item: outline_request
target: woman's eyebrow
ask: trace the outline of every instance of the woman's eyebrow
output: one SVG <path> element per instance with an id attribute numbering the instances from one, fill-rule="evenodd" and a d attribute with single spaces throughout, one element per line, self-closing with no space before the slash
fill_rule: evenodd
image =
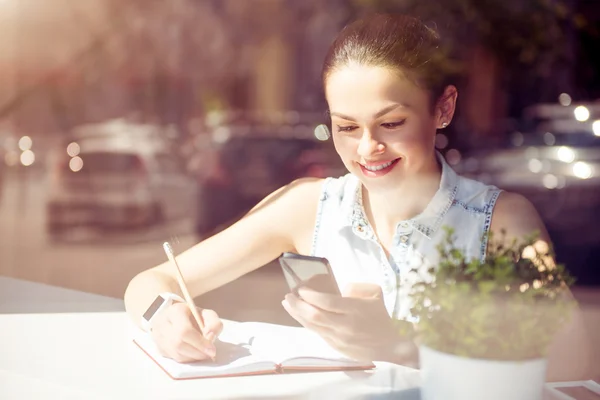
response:
<path id="1" fill-rule="evenodd" d="M 406 104 L 396 103 L 386 107 L 374 114 L 373 118 L 378 118 L 386 114 L 395 109 L 400 107 L 405 108 L 410 108 L 410 105 Z M 329 116 L 334 116 L 342 119 L 354 122 L 357 120 L 349 116 L 336 112 L 332 112 L 328 111 Z"/>

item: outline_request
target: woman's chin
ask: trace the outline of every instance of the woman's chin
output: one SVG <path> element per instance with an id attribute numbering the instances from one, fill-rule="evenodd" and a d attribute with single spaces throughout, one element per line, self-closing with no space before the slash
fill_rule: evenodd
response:
<path id="1" fill-rule="evenodd" d="M 400 184 L 405 180 L 405 175 L 401 168 L 395 168 L 394 171 L 391 171 L 383 176 L 375 178 L 371 178 L 363 174 L 360 170 L 354 173 L 366 188 L 371 191 L 379 191 L 377 192 L 393 190 Z"/>

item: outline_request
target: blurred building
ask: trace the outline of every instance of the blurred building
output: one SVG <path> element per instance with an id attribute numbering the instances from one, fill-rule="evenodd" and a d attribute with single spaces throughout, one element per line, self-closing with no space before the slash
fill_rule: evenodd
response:
<path id="1" fill-rule="evenodd" d="M 62 0 L 48 0 L 42 7 L 36 0 L 24 0 L 13 3 L 3 3 L 0 13 L 0 35 L 4 38 L 0 50 L 0 118 L 10 118 L 16 129 L 34 134 L 64 131 L 77 124 L 127 116 L 132 116 L 162 123 L 174 123 L 185 129 L 185 121 L 212 108 L 250 109 L 263 114 L 299 108 L 313 110 L 323 106 L 320 90 L 320 68 L 326 49 L 343 22 L 342 2 L 270 0 L 240 1 L 235 0 L 203 1 L 180 0 L 165 2 L 157 0 L 122 2 L 116 0 L 77 2 Z"/>
<path id="2" fill-rule="evenodd" d="M 578 55 L 593 61 L 599 52 L 582 49 L 575 28 L 567 23 L 566 36 L 569 51 L 563 63 L 539 62 L 542 74 L 537 77 L 507 62 L 504 43 L 519 35 L 518 30 L 503 25 L 507 18 L 490 6 L 481 20 L 491 26 L 503 26 L 502 32 L 515 32 L 500 37 L 471 35 L 464 14 L 448 11 L 450 1 L 443 4 L 413 1 L 289 0 L 175 0 L 171 1 L 149 0 L 90 0 L 83 2 L 64 0 L 20 0 L 2 2 L 0 8 L 0 81 L 0 119 L 10 119 L 15 130 L 32 135 L 63 132 L 78 124 L 122 117 L 130 117 L 163 124 L 173 124 L 185 135 L 189 120 L 203 117 L 210 109 L 240 109 L 265 114 L 288 110 L 323 111 L 326 107 L 322 93 L 320 74 L 323 58 L 332 40 L 347 21 L 365 10 L 392 10 L 414 12 L 436 22 L 445 36 L 469 37 L 457 53 L 467 64 L 455 127 L 462 132 L 461 137 L 487 139 L 490 134 L 504 135 L 504 118 L 518 116 L 523 107 L 536 101 L 553 99 L 562 91 L 570 92 L 594 79 L 588 67 L 573 68 L 579 61 Z M 569 0 L 564 6 L 585 15 L 592 22 L 598 20 L 596 2 Z M 502 5 L 509 11 L 522 3 Z M 536 16 L 525 13 L 525 19 Z"/>

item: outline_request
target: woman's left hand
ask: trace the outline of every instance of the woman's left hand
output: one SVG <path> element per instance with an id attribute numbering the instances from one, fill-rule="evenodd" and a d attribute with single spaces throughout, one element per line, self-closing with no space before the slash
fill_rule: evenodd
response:
<path id="1" fill-rule="evenodd" d="M 319 292 L 306 287 L 302 287 L 298 289 L 299 296 L 288 294 L 282 304 L 288 313 L 303 326 L 318 333 L 322 337 L 333 347 L 346 355 L 358 360 L 371 361 L 398 361 L 393 352 L 402 340 L 397 329 L 388 314 L 384 304 L 381 287 L 373 284 L 359 283 L 349 285 L 342 296 Z"/>

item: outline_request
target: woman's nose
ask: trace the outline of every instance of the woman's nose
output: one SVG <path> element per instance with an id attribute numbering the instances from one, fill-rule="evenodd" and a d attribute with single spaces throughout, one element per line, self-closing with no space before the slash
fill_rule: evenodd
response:
<path id="1" fill-rule="evenodd" d="M 373 155 L 382 153 L 385 149 L 385 145 L 375 137 L 372 134 L 369 130 L 365 129 L 359 143 L 357 153 L 362 157 L 368 158 Z"/>

